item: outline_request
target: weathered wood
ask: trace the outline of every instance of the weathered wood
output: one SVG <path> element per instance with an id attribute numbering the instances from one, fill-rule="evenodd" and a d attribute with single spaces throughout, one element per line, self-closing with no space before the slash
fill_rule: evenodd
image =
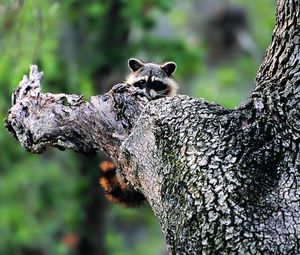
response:
<path id="1" fill-rule="evenodd" d="M 9 111 L 9 116 L 5 121 L 5 125 L 10 133 L 18 139 L 23 147 L 27 150 L 34 153 L 40 153 L 44 151 L 47 146 L 53 146 L 62 149 L 69 149 L 86 154 L 94 154 L 100 149 L 107 151 L 111 156 L 117 155 L 121 144 L 127 137 L 139 111 L 148 100 L 144 98 L 133 96 L 134 89 L 124 84 L 118 84 L 109 92 L 100 96 L 92 96 L 89 101 L 85 101 L 83 95 L 54 94 L 41 92 L 41 81 L 43 73 L 38 71 L 37 66 L 33 65 L 30 69 L 29 78 L 25 75 L 17 88 L 12 95 L 12 107 Z"/>

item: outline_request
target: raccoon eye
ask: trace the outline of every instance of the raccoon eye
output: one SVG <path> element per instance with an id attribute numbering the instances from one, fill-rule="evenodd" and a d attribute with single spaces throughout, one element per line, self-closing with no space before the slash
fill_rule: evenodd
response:
<path id="1" fill-rule="evenodd" d="M 159 91 L 166 90 L 168 85 L 160 81 L 154 81 L 153 84 L 154 89 L 157 91 Z"/>
<path id="2" fill-rule="evenodd" d="M 141 85 L 143 85 L 147 82 L 144 80 L 140 80 L 139 83 Z"/>
<path id="3" fill-rule="evenodd" d="M 145 80 L 141 80 L 139 81 L 135 83 L 134 82 L 134 86 L 142 89 L 143 88 L 144 88 L 146 81 Z"/>

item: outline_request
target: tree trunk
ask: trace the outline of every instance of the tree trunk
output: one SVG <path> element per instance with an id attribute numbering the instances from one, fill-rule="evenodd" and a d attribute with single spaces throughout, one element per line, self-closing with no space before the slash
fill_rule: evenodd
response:
<path id="1" fill-rule="evenodd" d="M 40 93 L 40 83 L 41 75 L 33 65 L 29 79 L 25 77 L 13 95 L 13 105 L 5 122 L 7 128 L 20 142 L 25 149 L 37 153 L 42 152 L 47 145 L 70 149 L 87 154 L 92 154 L 101 149 L 114 158 L 120 167 L 120 174 L 128 184 L 145 195 L 160 223 L 165 236 L 170 254 L 300 254 L 300 155 L 299 151 L 300 127 L 299 115 L 300 107 L 299 64 L 300 48 L 299 31 L 300 9 L 298 0 L 277 0 L 277 21 L 272 40 L 263 63 L 258 72 L 256 79 L 256 88 L 251 94 L 250 98 L 235 109 L 230 110 L 204 100 L 181 96 L 150 101 L 146 98 L 134 95 L 135 89 L 123 84 L 118 84 L 109 92 L 101 96 L 91 97 L 90 102 L 85 102 L 81 96 L 60 94 Z"/>

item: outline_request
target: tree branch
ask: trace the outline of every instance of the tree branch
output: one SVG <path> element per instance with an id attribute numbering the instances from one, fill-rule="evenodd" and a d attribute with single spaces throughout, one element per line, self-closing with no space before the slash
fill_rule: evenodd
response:
<path id="1" fill-rule="evenodd" d="M 286 83 L 294 79 L 299 79 L 299 64 L 300 56 L 299 58 L 300 47 L 300 9 L 298 0 L 277 0 L 276 17 L 276 24 L 273 33 L 272 40 L 266 52 L 266 56 L 256 76 L 256 82 L 258 85 L 262 84 L 266 84 L 266 82 L 278 81 Z"/>
<path id="2" fill-rule="evenodd" d="M 5 121 L 5 125 L 9 132 L 18 139 L 23 147 L 27 150 L 34 153 L 40 153 L 44 151 L 47 146 L 53 146 L 62 149 L 69 149 L 86 154 L 94 154 L 99 149 L 103 149 L 113 156 L 118 155 L 118 149 L 121 144 L 127 137 L 130 129 L 136 120 L 136 117 L 146 103 L 147 99 L 134 96 L 132 88 L 123 84 L 118 84 L 109 92 L 101 96 L 95 96 L 91 97 L 89 102 L 85 102 L 83 96 L 74 95 L 43 93 L 41 91 L 41 81 L 43 73 L 38 72 L 37 66 L 32 65 L 30 69 L 29 78 L 24 76 L 18 87 L 14 92 L 12 96 L 12 107 L 9 111 L 9 116 Z"/>

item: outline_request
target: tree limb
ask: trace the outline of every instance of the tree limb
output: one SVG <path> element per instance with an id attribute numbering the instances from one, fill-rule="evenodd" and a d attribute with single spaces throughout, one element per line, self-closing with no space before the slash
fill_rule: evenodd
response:
<path id="1" fill-rule="evenodd" d="M 130 129 L 136 120 L 136 116 L 146 103 L 148 99 L 142 98 L 138 98 L 133 95 L 133 89 L 123 84 L 118 84 L 109 92 L 101 96 L 92 96 L 87 103 L 82 96 L 74 95 L 43 93 L 41 91 L 41 81 L 43 73 L 38 71 L 37 66 L 33 65 L 30 69 L 29 78 L 24 76 L 18 87 L 14 92 L 12 96 L 12 107 L 9 111 L 9 116 L 5 121 L 5 125 L 9 132 L 18 139 L 23 147 L 27 150 L 34 153 L 42 153 L 46 148 L 46 146 L 52 146 L 64 149 L 69 149 L 86 154 L 92 154 L 96 153 L 98 149 L 103 149 L 113 156 L 118 155 L 118 148 L 128 135 Z"/>

